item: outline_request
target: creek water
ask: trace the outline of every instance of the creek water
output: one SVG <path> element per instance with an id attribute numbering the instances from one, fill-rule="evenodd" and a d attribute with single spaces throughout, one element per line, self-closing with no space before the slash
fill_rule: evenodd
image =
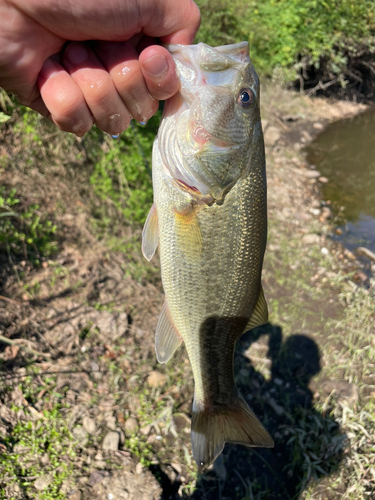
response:
<path id="1" fill-rule="evenodd" d="M 336 224 L 340 229 L 337 234 L 333 234 L 332 238 L 340 242 L 350 250 L 355 250 L 358 246 L 366 247 L 375 253 L 375 110 L 373 109 L 350 119 L 338 121 L 329 125 L 306 149 L 308 163 L 315 165 L 322 176 L 327 177 L 329 181 L 322 186 L 324 199 L 331 201 Z"/>

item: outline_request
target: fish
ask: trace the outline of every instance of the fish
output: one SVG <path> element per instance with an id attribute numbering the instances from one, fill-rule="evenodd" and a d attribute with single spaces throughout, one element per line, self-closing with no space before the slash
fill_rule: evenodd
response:
<path id="1" fill-rule="evenodd" d="M 180 81 L 180 92 L 165 102 L 162 120 L 153 146 L 152 161 L 152 174 L 154 201 L 145 223 L 142 235 L 142 252 L 149 262 L 159 246 L 162 282 L 166 298 L 157 324 L 155 343 L 156 355 L 159 363 L 167 363 L 183 340 L 191 365 L 194 378 L 194 398 L 192 407 L 191 438 L 193 456 L 201 471 L 209 466 L 222 451 L 226 442 L 250 446 L 273 447 L 273 440 L 237 390 L 234 377 L 234 351 L 236 342 L 245 331 L 268 322 L 268 310 L 261 283 L 261 275 L 267 236 L 267 194 L 264 144 L 259 104 L 259 79 L 250 60 L 248 42 L 212 48 L 203 42 L 196 45 L 171 45 L 167 48 L 173 56 Z"/>

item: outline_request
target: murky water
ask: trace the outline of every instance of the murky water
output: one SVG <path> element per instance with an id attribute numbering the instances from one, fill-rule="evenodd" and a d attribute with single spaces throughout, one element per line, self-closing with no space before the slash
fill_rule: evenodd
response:
<path id="1" fill-rule="evenodd" d="M 323 187 L 324 198 L 331 201 L 336 219 L 337 225 L 342 229 L 342 234 L 333 236 L 351 250 L 361 246 L 367 247 L 375 253 L 375 111 L 372 110 L 351 119 L 339 121 L 328 126 L 326 130 L 315 139 L 307 149 L 309 163 L 314 164 L 321 174 L 330 180 Z"/>

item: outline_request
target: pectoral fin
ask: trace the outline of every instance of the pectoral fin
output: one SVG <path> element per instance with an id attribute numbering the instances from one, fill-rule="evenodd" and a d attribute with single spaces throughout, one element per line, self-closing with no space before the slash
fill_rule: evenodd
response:
<path id="1" fill-rule="evenodd" d="M 252 315 L 249 321 L 244 330 L 244 332 L 261 325 L 268 323 L 268 309 L 263 290 L 262 286 L 261 284 L 259 294 L 257 302 L 253 310 Z"/>
<path id="2" fill-rule="evenodd" d="M 167 363 L 181 343 L 182 339 L 177 330 L 171 318 L 167 302 L 164 303 L 159 319 L 156 330 L 155 346 L 157 358 L 159 363 Z"/>
<path id="3" fill-rule="evenodd" d="M 178 235 L 178 241 L 182 244 L 180 249 L 185 255 L 190 256 L 198 254 L 202 251 L 202 236 L 197 216 L 194 208 L 189 205 L 185 211 L 181 212 L 175 211 L 176 230 Z"/>
<path id="4" fill-rule="evenodd" d="M 153 204 L 148 215 L 143 229 L 142 236 L 142 252 L 145 258 L 150 261 L 155 253 L 156 249 L 158 245 L 158 221 L 156 208 L 155 204 Z"/>

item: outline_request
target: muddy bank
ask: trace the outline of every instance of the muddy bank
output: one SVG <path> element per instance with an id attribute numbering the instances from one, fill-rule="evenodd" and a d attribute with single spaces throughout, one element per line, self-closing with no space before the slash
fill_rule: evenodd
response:
<path id="1" fill-rule="evenodd" d="M 270 231 L 263 276 L 271 323 L 244 336 L 237 346 L 235 362 L 236 379 L 241 392 L 275 438 L 275 450 L 255 450 L 228 445 L 221 459 L 204 476 L 198 476 L 190 449 L 190 415 L 193 381 L 185 351 L 182 347 L 168 365 L 157 365 L 154 350 L 154 333 L 163 300 L 157 262 L 151 268 L 143 261 L 140 250 L 140 228 L 119 230 L 115 247 L 110 235 L 98 242 L 90 225 L 89 196 L 71 185 L 71 177 L 44 171 L 51 192 L 67 193 L 68 198 L 63 219 L 66 229 L 61 253 L 34 269 L 26 262 L 10 263 L 0 298 L 1 376 L 4 382 L 0 397 L 1 474 L 6 498 L 29 498 L 42 492 L 73 500 L 89 498 L 134 498 L 142 483 L 142 498 L 268 499 L 317 498 L 370 498 L 375 490 L 374 475 L 370 472 L 374 459 L 374 358 L 374 286 L 371 280 L 361 275 L 361 262 L 327 238 L 332 224 L 330 210 L 321 197 L 319 174 L 306 163 L 302 148 L 331 121 L 354 115 L 364 110 L 366 106 L 308 98 L 269 86 L 262 90 L 263 118 L 267 153 Z M 28 188 L 38 194 L 38 173 L 15 172 L 28 179 Z M 360 477 L 362 490 L 351 497 Z"/>

